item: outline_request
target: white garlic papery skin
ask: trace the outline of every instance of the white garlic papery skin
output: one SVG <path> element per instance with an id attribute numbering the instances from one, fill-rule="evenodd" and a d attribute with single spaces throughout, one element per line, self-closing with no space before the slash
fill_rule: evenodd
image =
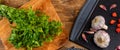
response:
<path id="1" fill-rule="evenodd" d="M 92 21 L 92 26 L 91 24 L 92 29 L 99 30 L 99 29 L 103 29 L 107 30 L 108 28 L 109 27 L 105 24 L 105 20 L 104 17 L 99 15 L 100 16 L 96 16 Z"/>
<path id="2" fill-rule="evenodd" d="M 101 48 L 105 48 L 109 46 L 110 41 L 110 37 L 108 33 L 102 30 L 100 30 L 96 32 L 94 36 L 94 41 L 97 46 Z"/>

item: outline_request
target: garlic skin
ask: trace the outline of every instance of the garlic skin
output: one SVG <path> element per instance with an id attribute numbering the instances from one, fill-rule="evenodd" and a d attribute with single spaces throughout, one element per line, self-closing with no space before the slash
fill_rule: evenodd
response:
<path id="1" fill-rule="evenodd" d="M 108 33 L 102 30 L 100 30 L 96 32 L 94 36 L 94 41 L 97 46 L 101 48 L 105 48 L 109 46 L 110 41 L 110 37 Z"/>
<path id="2" fill-rule="evenodd" d="M 109 27 L 105 24 L 105 20 L 104 17 L 99 15 L 100 16 L 96 16 L 92 21 L 92 24 L 91 25 L 92 29 L 96 30 L 103 29 L 107 30 L 108 28 Z"/>

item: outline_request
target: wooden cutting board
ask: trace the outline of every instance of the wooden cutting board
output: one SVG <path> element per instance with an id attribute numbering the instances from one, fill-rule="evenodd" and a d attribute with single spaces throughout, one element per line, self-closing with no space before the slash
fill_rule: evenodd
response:
<path id="1" fill-rule="evenodd" d="M 50 1 L 51 0 L 31 0 L 31 1 L 27 3 L 20 7 L 20 8 L 29 9 L 27 8 L 32 7 L 33 10 L 39 10 L 46 13 L 46 14 L 50 16 L 50 20 L 49 18 L 50 22 L 52 20 L 60 21 L 60 19 L 55 10 L 53 6 Z M 11 30 L 10 26 L 11 24 L 9 22 L 6 18 L 2 18 L 4 19 L 0 21 L 0 26 L 1 24 L 0 29 L 0 37 L 4 45 L 6 50 L 16 50 L 13 45 L 8 42 L 8 39 L 11 33 L 12 28 Z M 48 43 L 44 43 L 44 45 L 40 47 L 36 48 L 33 48 L 33 50 L 56 50 L 61 46 L 63 46 L 60 44 L 64 43 L 67 38 L 65 35 L 65 30 L 63 25 L 62 29 L 63 27 L 63 31 L 58 37 L 57 35 L 53 41 Z M 23 48 L 18 49 L 21 50 L 25 48 Z"/>

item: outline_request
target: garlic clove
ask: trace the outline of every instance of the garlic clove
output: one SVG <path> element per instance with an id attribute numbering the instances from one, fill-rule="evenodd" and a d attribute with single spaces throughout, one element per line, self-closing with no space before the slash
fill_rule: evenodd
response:
<path id="1" fill-rule="evenodd" d="M 100 8 L 106 11 L 107 11 L 107 10 L 106 6 L 101 4 L 102 5 L 99 5 Z"/>
<path id="2" fill-rule="evenodd" d="M 110 10 L 117 7 L 117 5 L 116 4 L 112 4 L 110 7 Z"/>
<path id="3" fill-rule="evenodd" d="M 96 32 L 94 31 L 84 31 L 88 34 L 94 34 Z"/>
<path id="4" fill-rule="evenodd" d="M 84 41 L 88 42 L 88 41 L 85 34 L 83 33 L 82 32 L 82 37 Z"/>

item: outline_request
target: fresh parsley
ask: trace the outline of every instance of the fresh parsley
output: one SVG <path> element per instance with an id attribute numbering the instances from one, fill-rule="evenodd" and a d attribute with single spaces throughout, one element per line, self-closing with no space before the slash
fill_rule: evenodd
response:
<path id="1" fill-rule="evenodd" d="M 2 16 L 8 18 L 11 23 L 15 23 L 16 25 L 16 27 L 14 27 L 11 26 L 12 29 L 13 27 L 12 31 L 12 32 L 9 38 L 9 42 L 13 44 L 16 48 L 20 48 L 23 47 L 27 49 L 28 50 L 32 50 L 32 48 L 42 46 L 44 42 L 48 42 L 53 40 L 53 39 L 56 35 L 60 35 L 59 34 L 62 30 L 61 26 L 62 26 L 60 22 L 56 21 L 51 21 L 47 20 L 49 19 L 49 16 L 45 15 L 47 14 L 42 13 L 39 11 L 34 11 L 30 9 L 31 10 L 18 9 L 10 7 L 4 5 L 0 5 L 0 16 Z"/>

